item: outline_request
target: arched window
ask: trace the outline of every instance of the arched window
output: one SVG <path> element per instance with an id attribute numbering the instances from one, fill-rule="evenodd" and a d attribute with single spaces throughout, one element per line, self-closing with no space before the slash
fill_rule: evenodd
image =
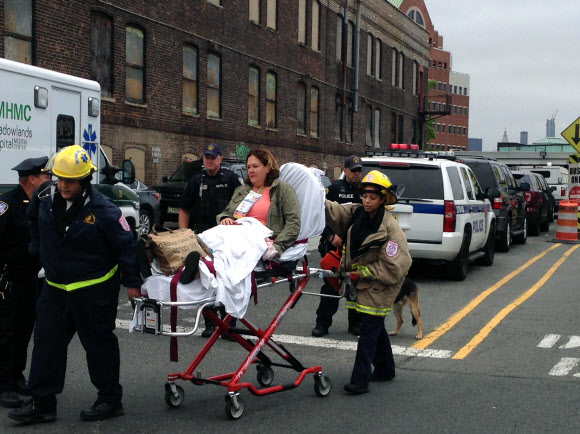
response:
<path id="1" fill-rule="evenodd" d="M 297 85 L 297 130 L 297 134 L 303 135 L 306 134 L 306 85 L 302 82 L 298 82 Z"/>
<path id="2" fill-rule="evenodd" d="M 320 39 L 319 35 L 320 21 L 320 2 L 317 0 L 313 0 L 312 3 L 312 49 L 316 51 L 320 51 Z"/>
<path id="3" fill-rule="evenodd" d="M 104 14 L 95 12 L 91 14 L 91 54 L 90 75 L 91 79 L 97 81 L 101 86 L 101 92 L 103 97 L 112 97 L 112 29 L 112 18 Z"/>
<path id="4" fill-rule="evenodd" d="M 268 72 L 266 78 L 266 128 L 277 128 L 277 75 L 273 72 Z"/>
<path id="5" fill-rule="evenodd" d="M 221 119 L 221 58 L 218 54 L 210 53 L 207 59 L 207 114 L 208 118 Z"/>
<path id="6" fill-rule="evenodd" d="M 145 150 L 138 148 L 126 148 L 125 151 L 125 159 L 130 159 L 133 163 L 135 167 L 135 177 L 143 181 L 145 178 Z"/>
<path id="7" fill-rule="evenodd" d="M 138 103 L 145 103 L 145 87 L 144 83 L 145 77 L 145 35 L 143 30 L 136 27 L 128 26 L 126 29 L 126 87 L 125 91 L 127 101 Z"/>
<path id="8" fill-rule="evenodd" d="M 315 138 L 319 138 L 319 90 L 315 86 L 311 88 L 310 113 L 310 136 Z"/>
<path id="9" fill-rule="evenodd" d="M 185 113 L 198 114 L 198 51 L 196 47 L 188 45 L 183 45 L 183 92 L 182 111 Z"/>
<path id="10" fill-rule="evenodd" d="M 381 40 L 377 39 L 376 38 L 375 47 L 375 75 L 377 79 L 381 80 L 382 78 L 382 45 Z"/>
<path id="11" fill-rule="evenodd" d="M 259 110 L 260 96 L 259 92 L 260 86 L 260 72 L 259 68 L 255 66 L 251 66 L 249 69 L 248 88 L 248 124 L 254 126 L 259 126 Z"/>
<path id="12" fill-rule="evenodd" d="M 367 62 L 367 75 L 372 76 L 374 75 L 373 70 L 373 54 L 374 40 L 373 36 L 369 33 L 367 35 L 367 54 L 366 58 Z"/>

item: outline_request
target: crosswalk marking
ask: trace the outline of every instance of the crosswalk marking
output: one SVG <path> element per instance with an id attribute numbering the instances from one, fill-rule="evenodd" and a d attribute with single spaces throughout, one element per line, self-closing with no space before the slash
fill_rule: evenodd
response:
<path id="1" fill-rule="evenodd" d="M 566 376 L 577 366 L 580 361 L 579 358 L 564 357 L 550 370 L 549 375 L 556 376 Z M 579 374 L 574 374 L 575 377 L 579 376 Z"/>
<path id="2" fill-rule="evenodd" d="M 544 339 L 536 346 L 539 348 L 552 348 L 560 338 L 560 335 L 556 334 L 549 334 L 544 337 Z"/>

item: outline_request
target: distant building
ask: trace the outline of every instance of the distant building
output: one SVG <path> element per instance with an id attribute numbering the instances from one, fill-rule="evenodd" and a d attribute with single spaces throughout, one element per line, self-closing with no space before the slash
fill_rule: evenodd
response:
<path id="1" fill-rule="evenodd" d="M 480 138 L 468 138 L 468 145 L 467 150 L 472 151 L 482 151 L 482 139 Z"/>
<path id="2" fill-rule="evenodd" d="M 528 143 L 528 133 L 527 131 L 524 131 L 520 132 L 520 144 L 525 145 L 529 144 Z"/>
<path id="3" fill-rule="evenodd" d="M 562 138 L 556 137 L 547 137 L 536 141 L 529 145 L 514 143 L 507 143 L 499 142 L 497 145 L 497 151 L 508 152 L 515 151 L 534 152 L 544 151 L 549 152 L 566 152 L 571 154 L 576 152 L 572 146 L 567 141 Z"/>
<path id="4" fill-rule="evenodd" d="M 546 137 L 556 137 L 555 128 L 555 119 L 554 117 L 550 119 L 547 119 L 546 122 Z"/>
<path id="5" fill-rule="evenodd" d="M 501 143 L 508 143 L 509 141 L 507 134 L 507 130 L 505 128 L 504 131 L 501 141 Z"/>

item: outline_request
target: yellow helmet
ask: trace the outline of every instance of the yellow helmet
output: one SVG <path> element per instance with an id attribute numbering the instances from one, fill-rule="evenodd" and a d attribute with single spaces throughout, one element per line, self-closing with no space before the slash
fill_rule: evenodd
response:
<path id="1" fill-rule="evenodd" d="M 398 200 L 392 190 L 393 185 L 387 175 L 383 173 L 378 170 L 373 170 L 368 173 L 364 177 L 361 182 L 360 187 L 361 194 L 365 193 L 365 185 L 373 185 L 378 186 L 380 190 L 380 194 L 386 197 L 385 205 L 395 204 Z"/>
<path id="2" fill-rule="evenodd" d="M 56 176 L 60 178 L 80 180 L 92 174 L 97 169 L 91 162 L 88 153 L 83 148 L 78 145 L 73 145 L 64 148 L 52 157 L 46 167 Z"/>

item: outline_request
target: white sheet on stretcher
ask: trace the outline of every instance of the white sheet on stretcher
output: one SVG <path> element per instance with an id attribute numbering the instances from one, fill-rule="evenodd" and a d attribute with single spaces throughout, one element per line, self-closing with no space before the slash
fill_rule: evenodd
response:
<path id="1" fill-rule="evenodd" d="M 188 284 L 177 283 L 177 301 L 185 301 L 198 302 L 208 298 L 215 298 L 214 304 L 223 304 L 227 313 L 237 318 L 241 318 L 245 315 L 251 294 L 251 273 L 266 249 L 265 239 L 272 236 L 272 231 L 255 219 L 250 217 L 237 220 L 238 225 L 219 225 L 200 234 L 200 237 L 212 251 L 214 256 L 213 264 L 216 272 L 215 278 L 201 261 L 199 267 L 200 277 Z M 154 275 L 146 279 L 142 287 L 142 293 L 150 298 L 162 301 L 170 301 L 170 283 L 173 276 Z"/>

